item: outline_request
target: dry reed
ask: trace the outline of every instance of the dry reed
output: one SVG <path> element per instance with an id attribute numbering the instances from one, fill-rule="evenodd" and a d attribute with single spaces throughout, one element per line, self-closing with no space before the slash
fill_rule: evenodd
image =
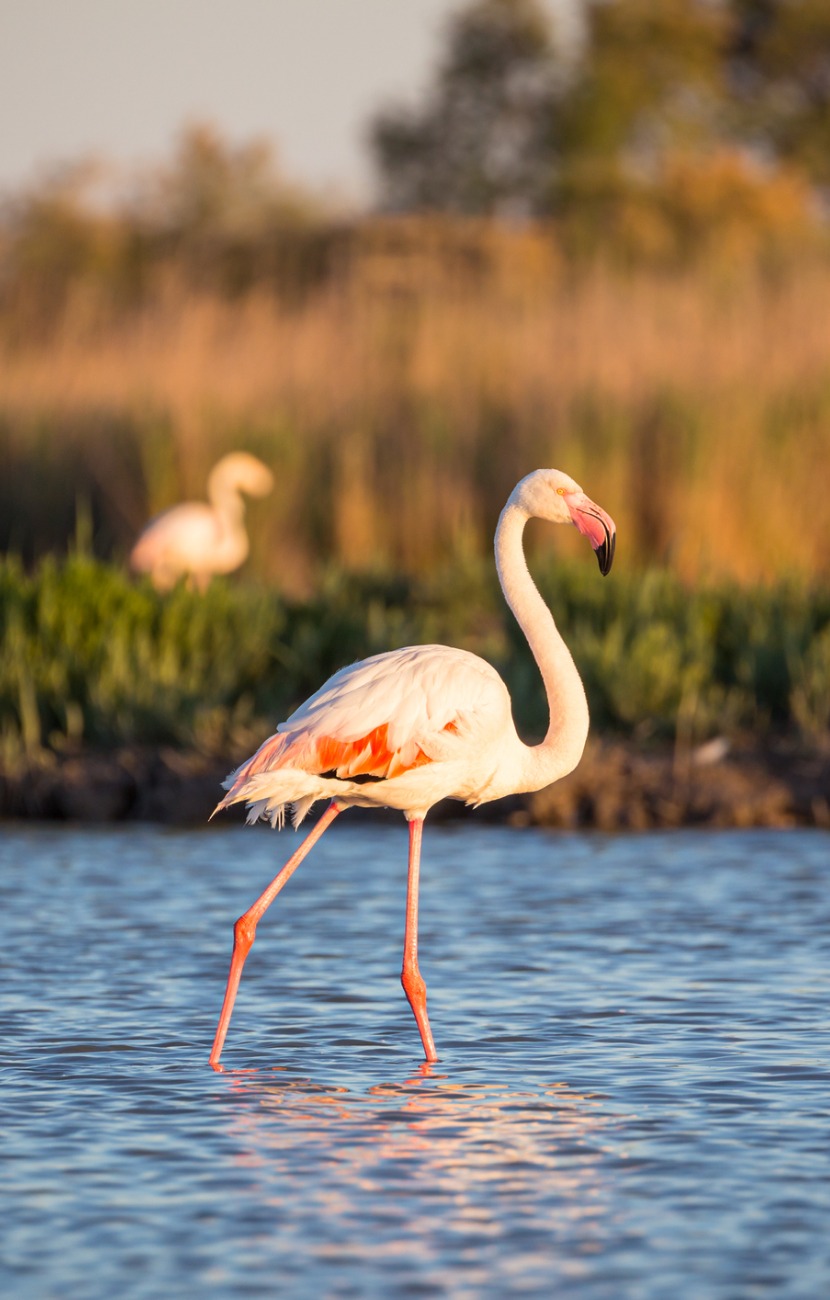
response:
<path id="1" fill-rule="evenodd" d="M 0 407 L 10 466 L 24 465 L 40 429 L 35 473 L 49 474 L 45 450 L 72 436 L 83 454 L 85 427 L 127 428 L 141 465 L 142 485 L 113 441 L 104 490 L 118 500 L 122 550 L 143 516 L 182 496 L 201 495 L 210 463 L 229 446 L 246 446 L 274 465 L 278 487 L 270 503 L 253 509 L 254 569 L 287 588 L 302 589 L 324 560 L 352 567 L 389 566 L 422 572 L 452 553 L 482 554 L 506 490 L 519 475 L 545 462 L 569 470 L 618 520 L 623 564 L 669 563 L 686 579 L 723 574 L 749 581 L 821 573 L 830 554 L 830 514 L 826 502 L 830 439 L 830 268 L 812 259 L 767 273 L 747 268 L 626 274 L 601 268 L 570 275 L 540 234 L 519 232 L 489 239 L 486 274 L 471 273 L 463 256 L 447 259 L 442 244 L 368 244 L 317 292 L 290 307 L 259 291 L 233 303 L 169 286 L 139 310 L 118 317 L 80 294 L 71 299 L 49 342 L 6 344 L 0 354 Z"/>

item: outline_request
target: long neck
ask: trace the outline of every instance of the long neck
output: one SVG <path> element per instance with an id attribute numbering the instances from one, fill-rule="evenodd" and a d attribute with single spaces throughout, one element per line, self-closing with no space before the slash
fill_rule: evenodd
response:
<path id="1" fill-rule="evenodd" d="M 549 725 L 544 741 L 539 745 L 526 748 L 523 788 L 527 790 L 539 789 L 574 769 L 582 754 L 589 726 L 588 707 L 582 682 L 571 655 L 528 571 L 522 541 L 527 514 L 509 500 L 501 514 L 495 538 L 496 561 L 499 578 L 505 598 L 526 637 L 542 676 L 549 706 Z"/>
<path id="2" fill-rule="evenodd" d="M 215 468 L 208 479 L 208 497 L 224 529 L 236 531 L 241 529 L 244 516 L 244 501 L 236 485 Z"/>

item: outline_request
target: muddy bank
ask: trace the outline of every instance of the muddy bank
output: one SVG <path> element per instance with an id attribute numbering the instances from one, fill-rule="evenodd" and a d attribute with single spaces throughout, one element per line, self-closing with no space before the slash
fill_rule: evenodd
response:
<path id="1" fill-rule="evenodd" d="M 618 743 L 597 742 L 590 744 L 578 769 L 560 782 L 526 798 L 526 807 L 518 816 L 526 816 L 527 824 L 567 827 L 591 827 L 607 830 L 692 826 L 711 827 L 747 827 L 830 826 L 830 755 L 805 752 L 785 743 L 757 748 L 747 746 L 726 751 L 717 741 L 692 753 L 678 754 L 672 749 L 646 750 Z"/>
<path id="2" fill-rule="evenodd" d="M 683 755 L 669 748 L 644 748 L 616 741 L 591 740 L 579 768 L 569 777 L 538 793 L 492 804 L 473 813 L 450 801 L 433 810 L 432 819 L 467 816 L 524 825 L 611 830 L 690 826 L 727 827 L 830 826 L 830 754 L 808 753 L 784 742 L 759 747 L 748 745 L 728 749 L 718 742 Z M 82 753 L 52 757 L 24 769 L 0 772 L 0 818 L 78 822 L 151 821 L 169 825 L 204 826 L 221 793 L 219 785 L 231 764 L 164 748 L 156 750 L 130 748 L 110 754 Z M 222 814 L 222 822 L 243 820 L 239 810 Z"/>

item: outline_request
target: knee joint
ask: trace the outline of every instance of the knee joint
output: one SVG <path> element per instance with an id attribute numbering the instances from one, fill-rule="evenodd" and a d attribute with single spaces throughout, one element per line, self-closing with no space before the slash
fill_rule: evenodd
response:
<path id="1" fill-rule="evenodd" d="M 401 974 L 401 982 L 408 999 L 423 1002 L 426 997 L 426 984 L 417 967 L 413 968 L 404 967 Z"/>
<path id="2" fill-rule="evenodd" d="M 246 914 L 237 919 L 234 925 L 234 942 L 235 946 L 241 948 L 247 952 L 254 942 L 256 930 L 256 922 L 251 921 Z"/>

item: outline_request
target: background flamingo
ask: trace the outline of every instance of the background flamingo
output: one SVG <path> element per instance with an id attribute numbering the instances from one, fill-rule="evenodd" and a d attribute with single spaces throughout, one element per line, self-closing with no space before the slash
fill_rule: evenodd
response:
<path id="1" fill-rule="evenodd" d="M 205 588 L 213 575 L 232 572 L 244 562 L 249 552 L 248 536 L 244 524 L 244 504 L 241 493 L 259 497 L 267 494 L 273 488 L 273 477 L 269 469 L 257 458 L 245 452 L 234 452 L 222 458 L 213 468 L 208 479 L 207 493 L 210 503 L 186 502 L 165 511 L 149 523 L 138 539 L 131 553 L 130 564 L 134 571 L 149 574 L 154 585 L 161 590 L 170 589 L 180 577 L 186 576 L 201 589 Z"/>
<path id="2" fill-rule="evenodd" d="M 527 569 L 521 538 L 530 516 L 556 523 L 571 522 L 592 542 L 602 574 L 609 573 L 615 552 L 615 524 L 568 475 L 553 469 L 539 469 L 518 482 L 501 514 L 495 537 L 496 564 L 503 593 L 526 636 L 541 673 L 551 714 L 546 736 L 539 745 L 526 746 L 515 731 L 508 689 L 492 666 L 471 652 L 439 645 L 415 646 L 377 655 L 338 671 L 224 782 L 227 792 L 216 810 L 246 800 L 249 823 L 261 817 L 282 827 L 286 804 L 292 804 L 294 825 L 298 825 L 314 801 L 329 797 L 329 807 L 271 884 L 235 924 L 231 968 L 209 1063 L 217 1069 L 245 959 L 253 943 L 257 922 L 329 824 L 348 805 L 400 808 L 409 823 L 409 857 L 402 984 L 416 1020 L 427 1061 L 437 1059 L 417 957 L 418 888 L 422 829 L 425 815 L 436 802 L 449 796 L 476 806 L 507 795 L 540 789 L 572 771 L 582 754 L 590 722 L 584 688 L 572 658 Z"/>

